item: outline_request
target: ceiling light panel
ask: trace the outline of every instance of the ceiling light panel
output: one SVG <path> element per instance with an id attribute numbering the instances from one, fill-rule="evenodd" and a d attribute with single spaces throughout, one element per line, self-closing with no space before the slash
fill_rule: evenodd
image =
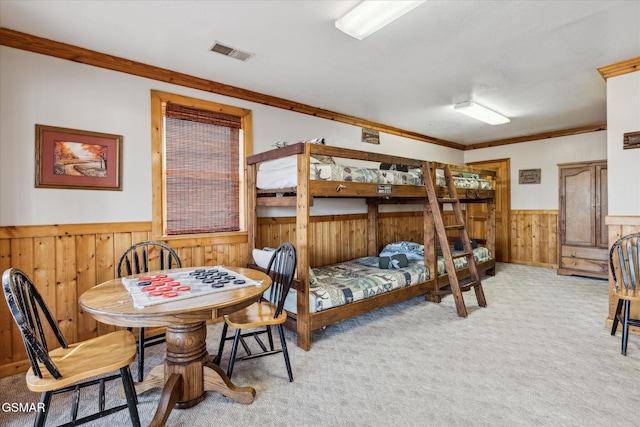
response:
<path id="1" fill-rule="evenodd" d="M 372 0 L 365 0 L 358 5 L 341 18 L 335 21 L 335 27 L 352 37 L 361 40 L 382 28 L 418 6 L 427 0 L 415 1 L 394 1 Z"/>
<path id="2" fill-rule="evenodd" d="M 471 101 L 465 101 L 467 102 L 459 103 L 454 105 L 454 110 L 473 118 L 484 122 L 491 125 L 497 125 L 509 123 L 510 119 L 498 113 Z"/>

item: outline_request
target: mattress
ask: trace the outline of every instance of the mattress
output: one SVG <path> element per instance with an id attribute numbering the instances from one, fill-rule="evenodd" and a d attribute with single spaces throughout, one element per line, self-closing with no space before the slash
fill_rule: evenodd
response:
<path id="1" fill-rule="evenodd" d="M 309 295 L 310 313 L 316 312 L 339 306 L 428 280 L 430 276 L 429 270 L 422 261 L 418 262 L 410 262 L 406 268 L 394 269 L 379 269 L 379 257 L 364 257 L 349 261 L 312 269 L 317 285 L 310 284 Z M 285 301 L 284 308 L 287 312 L 297 314 L 297 290 L 291 289 Z M 489 250 L 483 247 L 479 247 L 473 250 L 476 263 L 484 262 L 492 258 Z M 458 258 L 453 261 L 457 270 L 463 268 L 467 265 L 466 258 Z M 438 258 L 438 275 L 444 274 L 446 270 L 443 258 Z M 455 254 L 460 251 L 451 251 Z"/>
<path id="2" fill-rule="evenodd" d="M 401 185 L 425 185 L 421 168 L 411 168 L 407 172 L 392 170 L 386 170 L 342 165 L 334 163 L 325 163 L 311 162 L 310 167 L 310 179 L 317 180 L 338 181 Z M 291 188 L 297 186 L 297 161 L 296 157 L 292 157 L 261 163 L 257 173 L 257 188 L 265 190 L 270 189 Z M 459 188 L 480 189 L 492 189 L 491 182 L 472 176 L 463 177 L 454 175 L 454 185 Z M 445 186 L 445 178 L 440 174 L 436 174 L 436 185 Z"/>

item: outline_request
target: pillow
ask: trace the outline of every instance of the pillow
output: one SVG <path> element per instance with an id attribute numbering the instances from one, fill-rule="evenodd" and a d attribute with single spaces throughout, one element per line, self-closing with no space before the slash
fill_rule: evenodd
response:
<path id="1" fill-rule="evenodd" d="M 254 259 L 256 265 L 262 268 L 267 269 L 269 263 L 275 251 L 273 248 L 264 248 L 263 250 L 259 249 L 255 249 L 251 252 Z"/>
<path id="2" fill-rule="evenodd" d="M 311 154 L 311 162 L 313 163 L 314 158 L 318 163 L 329 164 L 335 164 L 334 160 L 331 156 L 315 154 Z"/>
<path id="3" fill-rule="evenodd" d="M 479 179 L 479 175 L 475 173 L 466 173 L 462 172 L 458 174 L 460 175 L 459 176 L 463 178 L 478 179 Z"/>
<path id="4" fill-rule="evenodd" d="M 413 242 L 403 241 L 399 242 L 395 242 L 388 245 L 383 249 L 379 256 L 382 257 L 389 257 L 393 255 L 399 254 L 403 254 L 407 256 L 408 261 L 424 261 L 424 246 Z"/>
<path id="5" fill-rule="evenodd" d="M 460 239 L 458 239 L 454 244 L 454 249 L 459 251 L 464 249 L 462 240 Z M 478 247 L 478 246 L 477 242 L 473 239 L 470 239 L 470 241 L 472 249 L 474 249 Z"/>
<path id="6" fill-rule="evenodd" d="M 389 257 L 385 256 L 379 258 L 379 267 L 383 269 L 396 269 L 406 267 L 408 266 L 408 260 L 405 254 L 399 253 L 401 254 L 396 254 Z"/>
<path id="7" fill-rule="evenodd" d="M 395 164 L 385 163 L 381 163 L 380 168 L 380 170 L 388 170 L 395 171 L 408 172 L 410 168 L 406 165 Z"/>
<path id="8" fill-rule="evenodd" d="M 315 154 L 311 154 L 311 158 L 316 160 L 320 163 L 329 164 L 335 164 L 334 160 L 331 156 Z M 323 137 L 318 137 L 320 138 L 316 138 L 304 141 L 306 143 L 313 143 L 318 144 L 325 145 L 325 141 Z"/>
<path id="9" fill-rule="evenodd" d="M 309 287 L 311 288 L 315 288 L 319 287 L 319 284 L 314 272 L 312 268 L 309 268 Z"/>
<path id="10" fill-rule="evenodd" d="M 297 167 L 297 156 L 288 156 L 290 157 L 285 157 L 267 161 L 259 164 L 259 171 L 269 171 L 280 170 L 289 167 Z"/>

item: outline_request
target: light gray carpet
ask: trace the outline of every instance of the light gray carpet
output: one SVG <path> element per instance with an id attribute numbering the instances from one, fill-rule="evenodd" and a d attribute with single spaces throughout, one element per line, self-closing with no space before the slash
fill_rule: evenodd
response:
<path id="1" fill-rule="evenodd" d="M 554 270 L 498 263 L 498 274 L 483 281 L 488 307 L 478 308 L 473 291 L 464 294 L 469 312 L 469 318 L 458 318 L 451 295 L 438 305 L 416 298 L 316 331 L 311 352 L 305 352 L 295 346 L 293 333 L 287 332 L 295 381 L 288 383 L 283 359 L 278 355 L 237 364 L 233 377 L 235 384 L 254 386 L 258 394 L 252 405 L 242 405 L 216 393 L 208 393 L 204 402 L 190 409 L 173 411 L 167 424 L 171 426 L 555 426 L 636 426 L 640 424 L 640 336 L 631 335 L 627 357 L 620 355 L 620 334 L 613 338 L 605 327 L 608 299 L 606 280 L 557 276 Z M 39 396 L 25 389 L 23 374 L 0 379 L 1 402 L 37 401 Z M 160 394 L 154 390 L 140 396 L 139 411 L 144 426 L 152 419 Z M 33 414 L 0 413 L 0 426 L 23 426 L 32 424 Z M 48 425 L 64 421 L 68 404 L 56 397 Z M 129 425 L 128 412 L 124 411 L 91 424 L 97 426 Z M 221 326 L 214 325 L 209 328 L 208 340 L 210 352 L 216 351 Z M 161 361 L 164 346 L 151 348 L 148 369 Z"/>

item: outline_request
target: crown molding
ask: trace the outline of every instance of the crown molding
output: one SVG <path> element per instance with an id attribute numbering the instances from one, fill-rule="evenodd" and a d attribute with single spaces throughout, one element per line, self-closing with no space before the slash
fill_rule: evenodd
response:
<path id="1" fill-rule="evenodd" d="M 601 75 L 605 80 L 609 78 L 637 71 L 640 71 L 640 57 L 636 57 L 626 60 L 622 61 L 612 64 L 598 68 L 598 70 Z"/>
<path id="2" fill-rule="evenodd" d="M 169 70 L 75 46 L 0 27 L 0 45 L 36 53 L 137 76 L 244 100 L 360 127 L 367 128 L 394 135 L 463 151 L 497 146 L 596 131 L 605 130 L 606 124 L 590 126 L 468 145 L 440 139 L 356 117 L 272 96 Z M 603 67 L 598 69 L 604 78 L 640 70 L 640 57 Z"/>
<path id="3" fill-rule="evenodd" d="M 440 139 L 356 117 L 248 90 L 142 63 L 59 42 L 4 28 L 0 28 L 0 45 L 37 53 L 110 70 L 218 94 L 313 116 L 408 138 L 437 145 L 463 150 L 465 145 Z"/>
<path id="4" fill-rule="evenodd" d="M 466 146 L 464 150 L 469 150 L 493 147 L 518 143 L 552 138 L 575 135 L 585 133 L 600 131 L 608 129 L 606 123 L 602 124 L 599 124 L 563 130 L 554 131 L 511 138 L 474 144 Z"/>

